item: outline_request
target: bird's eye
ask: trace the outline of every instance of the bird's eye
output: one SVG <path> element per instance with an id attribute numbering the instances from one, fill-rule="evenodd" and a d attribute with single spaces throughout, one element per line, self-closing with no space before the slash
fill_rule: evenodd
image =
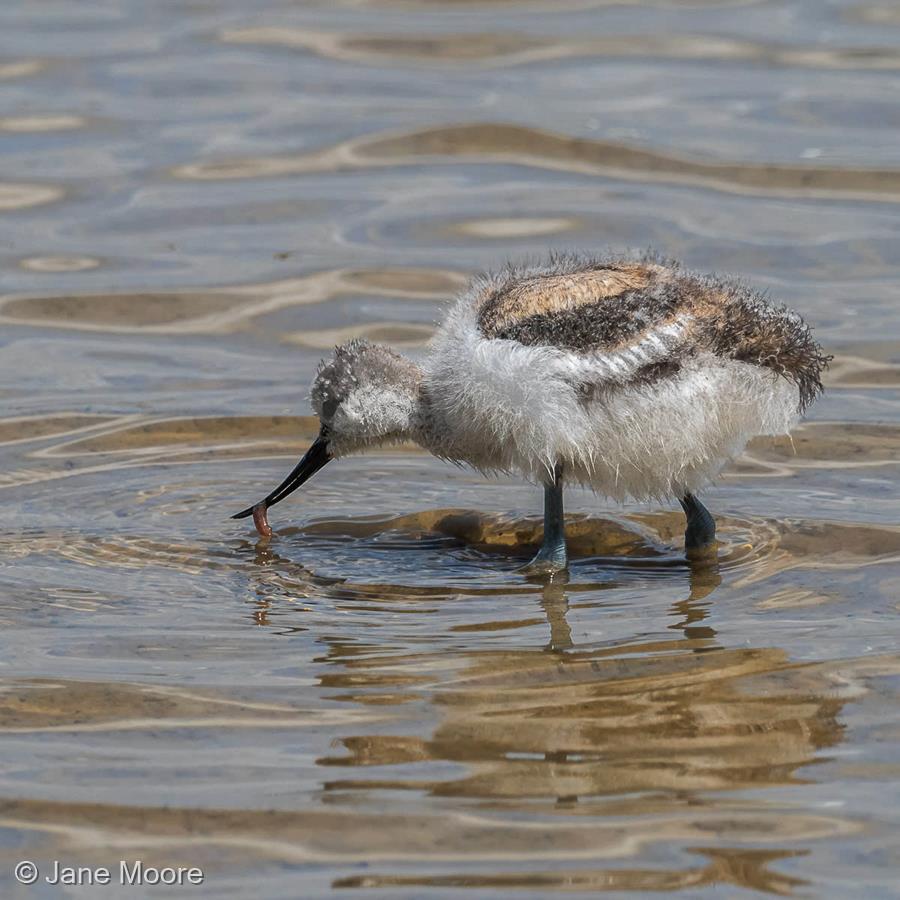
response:
<path id="1" fill-rule="evenodd" d="M 327 398 L 322 404 L 322 417 L 330 420 L 334 416 L 339 402 L 333 398 Z"/>

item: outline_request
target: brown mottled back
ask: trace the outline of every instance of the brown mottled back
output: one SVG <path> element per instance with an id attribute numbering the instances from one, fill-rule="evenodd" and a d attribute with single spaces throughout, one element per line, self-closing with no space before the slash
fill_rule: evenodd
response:
<path id="1" fill-rule="evenodd" d="M 534 317 L 546 317 L 567 313 L 643 288 L 666 270 L 656 264 L 624 262 L 567 274 L 547 274 L 513 279 L 502 287 L 489 293 L 482 303 L 479 312 L 479 327 L 487 338 L 499 337 Z"/>
<path id="2" fill-rule="evenodd" d="M 637 381 L 675 373 L 684 357 L 703 351 L 768 368 L 797 385 L 802 412 L 822 390 L 821 375 L 829 360 L 801 318 L 782 306 L 771 305 L 762 295 L 735 280 L 694 274 L 671 262 L 662 262 L 650 256 L 641 260 L 584 258 L 571 256 L 552 260 L 542 268 L 510 269 L 488 277 L 475 301 L 479 327 L 485 338 L 515 341 L 527 346 L 547 346 L 580 354 L 625 351 L 655 330 L 680 318 L 688 327 L 678 345 L 670 348 L 662 370 L 655 362 L 635 375 Z"/>

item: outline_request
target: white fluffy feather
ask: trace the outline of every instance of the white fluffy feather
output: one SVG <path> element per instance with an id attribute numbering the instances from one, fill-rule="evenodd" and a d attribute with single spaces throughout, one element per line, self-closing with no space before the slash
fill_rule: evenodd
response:
<path id="1" fill-rule="evenodd" d="M 514 341 L 484 338 L 478 329 L 470 302 L 458 303 L 432 342 L 424 370 L 424 386 L 429 402 L 428 417 L 414 429 L 415 437 L 436 455 L 468 463 L 484 471 L 518 471 L 535 480 L 544 480 L 556 461 L 564 462 L 566 476 L 611 497 L 643 499 L 696 491 L 715 477 L 754 435 L 787 433 L 797 419 L 798 391 L 794 385 L 767 369 L 702 353 L 688 360 L 677 374 L 645 384 L 627 382 L 643 365 L 664 359 L 682 337 L 688 324 L 685 318 L 655 330 L 625 351 L 584 355 L 546 346 L 525 346 Z M 587 398 L 575 388 L 586 382 L 595 388 Z"/>

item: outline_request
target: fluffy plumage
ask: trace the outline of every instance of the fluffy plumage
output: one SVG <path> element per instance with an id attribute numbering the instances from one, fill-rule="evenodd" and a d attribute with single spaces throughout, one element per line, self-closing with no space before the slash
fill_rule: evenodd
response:
<path id="1" fill-rule="evenodd" d="M 684 496 L 707 484 L 755 435 L 785 433 L 821 391 L 821 374 L 828 361 L 800 317 L 735 281 L 699 275 L 655 258 L 627 259 L 566 256 L 535 267 L 512 267 L 478 278 L 455 303 L 433 339 L 421 369 L 388 349 L 357 341 L 336 349 L 334 359 L 322 365 L 311 398 L 327 429 L 332 452 L 338 456 L 376 444 L 412 438 L 437 456 L 485 471 L 515 471 L 544 482 L 559 463 L 567 477 L 615 499 Z"/>

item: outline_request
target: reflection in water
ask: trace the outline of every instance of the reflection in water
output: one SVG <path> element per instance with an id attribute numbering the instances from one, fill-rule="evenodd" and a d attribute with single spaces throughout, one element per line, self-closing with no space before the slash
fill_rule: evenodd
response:
<path id="1" fill-rule="evenodd" d="M 370 64 L 386 63 L 447 66 L 477 63 L 484 65 L 508 66 L 579 57 L 596 57 L 601 59 L 642 58 L 653 60 L 691 60 L 713 62 L 756 62 L 776 66 L 822 69 L 900 70 L 900 52 L 891 47 L 861 47 L 789 46 L 708 35 L 616 35 L 611 37 L 558 39 L 515 33 L 475 33 L 426 35 L 390 34 L 375 35 L 347 34 L 281 27 L 252 27 L 224 30 L 219 37 L 226 43 L 278 46 L 308 50 L 327 58 Z"/>
<path id="2" fill-rule="evenodd" d="M 83 430 L 101 426 L 114 421 L 119 417 L 112 416 L 71 413 L 60 413 L 55 415 L 25 416 L 0 418 L 0 445 L 37 440 L 48 437 L 67 437 Z"/>
<path id="3" fill-rule="evenodd" d="M 62 131 L 81 128 L 85 126 L 86 120 L 79 116 L 62 114 L 54 115 L 9 116 L 0 117 L 0 131 L 17 132 L 27 133 L 32 132 Z"/>
<path id="4" fill-rule="evenodd" d="M 856 7 L 849 10 L 848 16 L 852 18 L 878 25 L 900 25 L 900 10 L 896 6 L 886 5 L 869 4 Z"/>
<path id="5" fill-rule="evenodd" d="M 20 266 L 28 271 L 52 273 L 85 271 L 96 268 L 101 264 L 100 260 L 91 257 L 49 256 L 35 256 L 20 260 Z"/>
<path id="6" fill-rule="evenodd" d="M 647 7 L 651 9 L 682 8 L 686 5 L 700 9 L 707 8 L 754 5 L 762 0 L 554 0 L 549 8 L 553 10 L 569 10 L 596 9 L 610 6 L 615 7 Z M 549 0 L 340 0 L 341 3 L 351 6 L 373 7 L 375 10 L 388 9 L 392 7 L 405 8 L 445 6 L 449 9 L 456 7 L 463 8 L 484 5 L 495 7 L 502 14 L 507 6 L 521 6 L 525 10 L 532 8 L 538 10 L 547 9 Z"/>
<path id="7" fill-rule="evenodd" d="M 369 323 L 336 329 L 305 330 L 283 336 L 285 341 L 320 350 L 331 350 L 334 346 L 355 338 L 360 338 L 374 342 L 387 343 L 394 346 L 403 347 L 423 346 L 430 339 L 434 332 L 434 328 L 430 326 L 395 322 Z"/>
<path id="8" fill-rule="evenodd" d="M 445 300 L 460 290 L 468 280 L 462 274 L 438 269 L 393 269 L 327 270 L 299 278 L 263 284 L 207 290 L 176 291 L 155 293 L 73 295 L 0 298 L 0 322 L 117 333 L 169 334 L 234 332 L 265 315 L 285 309 L 326 303 L 337 298 L 364 293 L 385 297 L 419 299 L 428 301 Z M 47 271 L 63 271 L 91 268 L 91 260 L 59 258 L 36 258 L 22 262 L 25 268 Z M 367 329 L 379 330 L 385 340 L 392 340 L 392 328 L 403 341 L 404 329 L 420 330 L 415 324 L 364 324 L 345 330 L 349 335 Z M 290 337 L 297 343 L 301 336 L 294 335 Z M 2 205 L 2 189 L 0 185 L 0 209 Z"/>
<path id="9" fill-rule="evenodd" d="M 900 346 L 893 332 L 898 267 L 897 16 L 888 0 L 836 3 L 760 0 L 325 0 L 308 3 L 167 0 L 153 16 L 140 0 L 113 3 L 0 3 L 3 183 L 0 188 L 5 284 L 0 300 L 0 624 L 0 738 L 0 896 L 14 895 L 11 871 L 19 859 L 202 866 L 209 896 L 329 896 L 336 887 L 377 887 L 384 896 L 542 896 L 565 892 L 893 896 L 897 781 L 900 546 L 896 496 Z M 700 269 L 735 269 L 805 313 L 835 356 L 823 407 L 792 438 L 758 440 L 708 497 L 721 523 L 718 568 L 688 565 L 682 549 L 684 517 L 674 503 L 619 510 L 574 489 L 569 495 L 570 581 L 546 585 L 515 573 L 542 537 L 535 490 L 442 466 L 409 446 L 348 461 L 281 506 L 270 542 L 227 517 L 282 476 L 318 430 L 303 397 L 324 344 L 353 335 L 417 343 L 472 272 L 550 247 L 655 247 Z"/>
<path id="10" fill-rule="evenodd" d="M 749 446 L 749 454 L 755 461 L 780 463 L 795 468 L 838 468 L 875 467 L 883 465 L 896 465 L 900 461 L 893 449 L 900 438 L 900 426 L 886 423 L 858 423 L 813 422 L 800 425 L 787 436 L 756 438 Z M 900 387 L 900 366 L 897 366 L 898 382 Z"/>
<path id="11" fill-rule="evenodd" d="M 65 192 L 61 187 L 43 184 L 11 183 L 0 183 L 0 212 L 20 210 L 57 201 L 63 197 Z"/>
<path id="12" fill-rule="evenodd" d="M 876 201 L 895 202 L 900 193 L 900 169 L 867 169 L 771 163 L 714 162 L 673 155 L 619 143 L 572 136 L 510 124 L 490 123 L 437 127 L 400 134 L 373 134 L 305 155 L 269 157 L 193 163 L 175 169 L 174 176 L 185 179 L 229 179 L 262 178 L 341 171 L 345 169 L 460 161 L 471 163 L 500 162 L 617 178 L 661 181 L 741 194 L 823 197 L 852 197 Z"/>
<path id="13" fill-rule="evenodd" d="M 829 367 L 828 387 L 863 388 L 900 388 L 900 364 L 885 362 L 847 355 L 836 355 Z"/>
<path id="14" fill-rule="evenodd" d="M 0 734 L 51 732 L 81 733 L 188 728 L 237 728 L 241 729 L 306 727 L 339 722 L 356 722 L 367 717 L 352 711 L 328 712 L 305 710 L 285 705 L 238 700 L 210 692 L 194 692 L 184 688 L 121 683 L 113 684 L 35 679 L 25 682 L 5 681 L 0 706 Z"/>
<path id="15" fill-rule="evenodd" d="M 40 60 L 21 60 L 13 62 L 5 62 L 0 65 L 0 80 L 9 80 L 30 77 L 37 74 L 46 68 L 46 63 Z"/>
<path id="16" fill-rule="evenodd" d="M 574 645 L 570 626 L 567 620 L 568 607 L 568 599 L 564 584 L 552 581 L 543 588 L 540 604 L 546 617 L 549 628 L 549 643 L 545 649 L 556 652 L 560 652 L 572 649 Z"/>
<path id="17" fill-rule="evenodd" d="M 568 803 L 634 792 L 733 790 L 766 783 L 785 784 L 796 780 L 795 769 L 813 761 L 817 751 L 841 740 L 836 716 L 843 702 L 830 696 L 824 681 L 817 696 L 811 696 L 808 679 L 801 677 L 795 688 L 788 677 L 776 697 L 766 677 L 791 669 L 784 652 L 772 649 L 729 649 L 714 646 L 715 629 L 701 625 L 707 610 L 694 595 L 672 607 L 684 641 L 633 642 L 597 650 L 579 650 L 567 622 L 565 592 L 552 589 L 540 595 L 551 633 L 546 650 L 473 654 L 458 676 L 433 696 L 443 720 L 428 740 L 374 734 L 341 739 L 350 757 L 328 757 L 321 761 L 328 766 L 381 767 L 401 765 L 413 759 L 465 763 L 465 775 L 433 781 L 385 777 L 382 770 L 377 779 L 337 778 L 327 784 L 330 791 L 426 790 L 435 795 L 514 801 L 542 798 Z M 344 659 L 344 669 L 360 684 L 385 686 L 409 683 L 401 659 L 391 658 L 375 665 Z M 761 679 L 760 689 L 753 691 L 754 679 Z M 712 588 L 705 582 L 701 594 Z"/>
<path id="18" fill-rule="evenodd" d="M 569 610 L 566 587 L 554 583 L 541 590 L 538 602 L 545 615 L 551 639 L 543 651 L 472 652 L 462 670 L 430 696 L 442 719 L 429 738 L 373 733 L 340 739 L 347 756 L 322 757 L 321 766 L 373 769 L 373 777 L 331 778 L 325 790 L 361 798 L 383 792 L 409 791 L 480 801 L 480 809 L 531 809 L 580 818 L 608 807 L 621 821 L 637 823 L 648 810 L 677 812 L 706 792 L 700 805 L 715 810 L 719 803 L 710 792 L 804 783 L 795 772 L 841 740 L 843 731 L 837 717 L 843 704 L 827 674 L 790 663 L 783 651 L 772 649 L 729 649 L 715 645 L 716 629 L 703 624 L 720 578 L 716 566 L 692 569 L 689 597 L 672 605 L 673 628 L 683 633 L 682 641 L 627 642 L 598 650 L 578 649 L 566 616 Z M 788 895 L 807 882 L 770 869 L 770 863 L 809 852 L 697 846 L 687 852 L 707 857 L 706 865 L 659 869 L 546 867 L 555 854 L 516 871 L 477 871 L 444 875 L 370 873 L 335 880 L 334 887 L 442 887 L 603 890 L 670 890 L 724 884 Z M 327 676 L 329 685 L 356 687 L 345 699 L 360 702 L 362 689 L 389 694 L 399 688 L 424 690 L 410 666 L 422 669 L 422 658 L 382 657 L 373 661 L 343 652 L 340 643 L 330 641 L 329 662 L 339 665 L 343 674 Z M 781 822 L 781 840 L 800 837 L 809 824 L 789 814 Z M 429 781 L 420 774 L 428 762 L 449 773 L 448 765 L 462 767 L 458 774 Z M 740 834 L 745 826 L 737 820 L 707 824 L 713 832 Z"/>
<path id="19" fill-rule="evenodd" d="M 126 848 L 150 865 L 197 864 L 221 877 L 230 869 L 279 863 L 303 867 L 301 875 L 318 866 L 331 872 L 382 869 L 393 863 L 420 873 L 423 880 L 437 867 L 464 870 L 476 865 L 484 876 L 486 865 L 506 871 L 515 865 L 520 883 L 539 865 L 534 886 L 541 888 L 541 869 L 581 872 L 584 866 L 635 854 L 659 840 L 687 840 L 687 850 L 717 861 L 716 876 L 733 883 L 791 885 L 794 880 L 765 871 L 766 863 L 805 851 L 767 851 L 734 847 L 732 842 L 812 841 L 845 836 L 849 830 L 839 820 L 825 816 L 794 814 L 784 820 L 760 813 L 747 815 L 744 827 L 723 815 L 716 819 L 700 807 L 686 804 L 678 819 L 672 819 L 656 831 L 611 818 L 580 821 L 557 816 L 553 823 L 537 824 L 520 817 L 504 820 L 474 812 L 451 810 L 440 816 L 345 810 L 335 806 L 300 812 L 289 810 L 206 809 L 9 799 L 0 801 L 0 814 L 6 826 L 21 829 L 45 829 L 51 833 L 46 849 L 89 860 L 119 859 L 114 854 Z M 623 885 L 640 888 L 645 879 L 654 884 L 652 870 L 622 868 Z M 729 832 L 724 846 L 709 850 L 712 825 Z M 292 870 L 283 896 L 294 896 L 298 872 Z M 676 885 L 685 877 L 680 871 L 668 872 Z M 98 846 L 98 839 L 111 842 L 109 847 Z M 686 877 L 697 868 L 688 865 Z M 669 879 L 658 874 L 661 884 Z"/>
<path id="20" fill-rule="evenodd" d="M 566 868 L 562 871 L 522 871 L 499 874 L 475 872 L 452 875 L 418 876 L 364 875 L 338 879 L 334 883 L 334 888 L 446 887 L 494 889 L 512 888 L 527 891 L 551 890 L 604 892 L 611 891 L 671 891 L 722 885 L 731 885 L 752 890 L 791 896 L 796 888 L 810 884 L 806 880 L 787 876 L 771 870 L 768 865 L 779 860 L 808 855 L 805 851 L 767 851 L 738 848 L 709 848 L 695 847 L 687 852 L 709 858 L 708 864 L 678 870 L 616 868 L 600 869 Z"/>
<path id="21" fill-rule="evenodd" d="M 458 234 L 490 239 L 516 239 L 560 233 L 578 228 L 581 224 L 578 219 L 557 217 L 553 218 L 518 217 L 516 218 L 486 218 L 460 222 L 445 226 L 444 230 L 451 234 Z"/>

